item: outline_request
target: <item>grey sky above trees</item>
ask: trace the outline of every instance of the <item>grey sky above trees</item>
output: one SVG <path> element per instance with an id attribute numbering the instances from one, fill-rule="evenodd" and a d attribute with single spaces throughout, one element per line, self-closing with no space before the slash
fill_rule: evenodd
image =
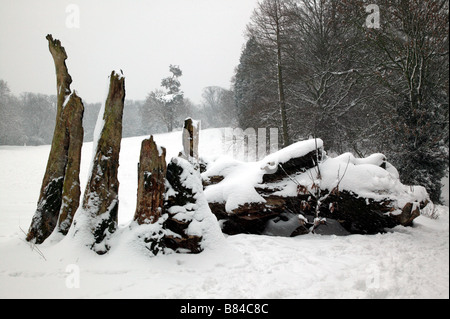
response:
<path id="1" fill-rule="evenodd" d="M 129 1 L 107 0 L 88 1 L 84 0 L 57 1 L 51 0 L 33 1 L 29 0 L 0 1 L 0 76 L 7 82 L 13 94 L 28 92 L 55 94 L 53 63 L 49 57 L 45 37 L 49 32 L 62 41 L 70 54 L 67 63 L 74 79 L 73 87 L 84 100 L 91 103 L 102 101 L 106 94 L 106 79 L 112 69 L 122 69 L 127 79 L 127 99 L 143 100 L 150 91 L 159 87 L 161 78 L 168 76 L 167 66 L 171 64 L 180 65 L 184 72 L 182 84 L 186 97 L 197 103 L 201 101 L 203 87 L 214 85 L 228 88 L 245 41 L 244 36 L 245 27 L 256 4 L 257 0 L 133 0 Z"/>

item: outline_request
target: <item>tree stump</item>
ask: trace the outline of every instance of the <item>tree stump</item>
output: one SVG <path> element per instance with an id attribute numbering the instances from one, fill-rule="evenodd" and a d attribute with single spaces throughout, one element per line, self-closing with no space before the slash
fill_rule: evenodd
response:
<path id="1" fill-rule="evenodd" d="M 143 224 L 154 223 L 161 217 L 164 204 L 165 176 L 166 176 L 166 163 L 165 159 L 166 153 L 166 149 L 162 147 L 158 148 L 151 135 L 150 139 L 142 140 L 139 165 L 138 176 L 137 205 L 134 219 L 139 225 Z"/>
<path id="2" fill-rule="evenodd" d="M 63 116 L 67 130 L 66 137 L 69 138 L 69 147 L 67 151 L 67 161 L 63 186 L 62 197 L 62 201 L 57 228 L 58 232 L 64 235 L 66 235 L 72 223 L 75 213 L 78 209 L 81 195 L 79 175 L 80 170 L 81 154 L 84 132 L 82 123 L 84 110 L 81 98 L 77 97 L 75 90 L 71 96 L 63 112 Z"/>
<path id="3" fill-rule="evenodd" d="M 26 238 L 28 242 L 32 240 L 37 244 L 41 243 L 55 230 L 61 210 L 62 216 L 59 228 L 64 235 L 70 225 L 71 219 L 79 204 L 79 163 L 81 155 L 81 145 L 83 138 L 82 120 L 84 109 L 81 99 L 75 93 L 71 94 L 70 85 L 72 81 L 65 63 L 67 55 L 59 40 L 53 39 L 51 35 L 47 35 L 49 50 L 54 60 L 57 82 L 57 109 L 55 129 L 45 174 L 43 179 L 36 211 L 33 218 Z M 66 181 L 66 174 L 69 176 Z"/>
<path id="4" fill-rule="evenodd" d="M 104 112 L 98 127 L 95 129 L 101 132 L 94 144 L 95 149 L 90 177 L 88 181 L 84 195 L 82 207 L 84 213 L 88 214 L 93 231 L 94 239 L 91 248 L 99 254 L 105 254 L 110 248 L 108 242 L 111 235 L 117 229 L 119 197 L 118 199 L 119 182 L 117 177 L 118 173 L 120 148 L 122 136 L 122 122 L 125 93 L 125 78 L 113 71 L 110 76 L 110 83 L 108 96 L 104 106 Z"/>
<path id="5" fill-rule="evenodd" d="M 182 138 L 183 140 L 183 153 L 186 158 L 191 162 L 198 162 L 199 157 L 198 148 L 199 140 L 200 122 L 195 121 L 191 118 L 187 118 L 184 123 Z"/>

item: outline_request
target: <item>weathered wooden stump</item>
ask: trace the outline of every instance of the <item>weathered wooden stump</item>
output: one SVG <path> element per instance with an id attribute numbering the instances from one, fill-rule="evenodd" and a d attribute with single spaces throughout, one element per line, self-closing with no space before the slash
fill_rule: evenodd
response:
<path id="1" fill-rule="evenodd" d="M 70 226 L 73 216 L 79 205 L 79 169 L 83 136 L 82 120 L 84 109 L 82 101 L 75 93 L 71 94 L 70 85 L 72 81 L 65 62 L 67 55 L 59 40 L 53 39 L 51 35 L 47 35 L 49 50 L 54 60 L 57 82 L 57 109 L 55 129 L 45 174 L 43 179 L 36 211 L 33 217 L 26 239 L 40 244 L 52 233 L 58 223 L 58 230 L 65 235 Z"/>
<path id="2" fill-rule="evenodd" d="M 200 122 L 196 121 L 191 118 L 187 118 L 184 123 L 182 136 L 183 142 L 183 156 L 191 162 L 198 162 L 199 156 L 198 148 L 199 140 Z"/>
<path id="3" fill-rule="evenodd" d="M 94 239 L 91 248 L 99 254 L 105 254 L 110 248 L 108 241 L 112 233 L 114 233 L 117 227 L 119 199 L 118 197 L 119 187 L 119 181 L 117 177 L 119 165 L 119 157 L 122 135 L 122 122 L 125 93 L 125 78 L 121 75 L 113 71 L 110 76 L 110 83 L 108 96 L 104 106 L 104 111 L 100 123 L 97 123 L 96 131 L 100 132 L 98 140 L 93 142 L 95 149 L 90 177 L 87 184 L 83 199 L 82 208 L 84 214 L 88 214 L 93 232 Z"/>
<path id="4" fill-rule="evenodd" d="M 161 216 L 164 205 L 164 197 L 166 170 L 166 149 L 162 147 L 158 148 L 151 135 L 150 139 L 142 140 L 139 165 L 138 176 L 137 205 L 134 220 L 139 224 L 155 223 Z"/>
<path id="5" fill-rule="evenodd" d="M 72 223 L 75 214 L 79 206 L 80 198 L 81 194 L 79 177 L 81 157 L 81 152 L 83 141 L 83 137 L 84 133 L 82 123 L 84 110 L 81 98 L 77 97 L 75 90 L 71 95 L 68 102 L 63 111 L 63 116 L 66 122 L 65 125 L 67 129 L 66 135 L 69 140 L 69 147 L 67 151 L 67 161 L 63 186 L 62 199 L 62 203 L 59 215 L 57 229 L 61 234 L 66 235 Z"/>

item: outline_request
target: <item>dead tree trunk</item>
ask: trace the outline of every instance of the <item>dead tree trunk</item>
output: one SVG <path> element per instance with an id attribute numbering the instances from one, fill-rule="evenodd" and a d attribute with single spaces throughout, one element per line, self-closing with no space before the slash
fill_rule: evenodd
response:
<path id="1" fill-rule="evenodd" d="M 191 162 L 198 162 L 199 155 L 198 150 L 200 125 L 198 121 L 195 121 L 191 118 L 187 118 L 184 123 L 183 132 L 183 148 L 184 156 Z"/>
<path id="2" fill-rule="evenodd" d="M 57 81 L 57 108 L 56 123 L 51 148 L 36 210 L 26 238 L 29 241 L 33 240 L 38 244 L 42 243 L 53 231 L 58 222 L 58 218 L 62 204 L 63 196 L 68 196 L 66 202 L 72 201 L 70 211 L 75 211 L 78 206 L 79 199 L 76 191 L 69 191 L 73 181 L 78 178 L 79 170 L 79 161 L 81 149 L 78 144 L 83 140 L 83 132 L 81 122 L 84 108 L 81 99 L 76 96 L 71 96 L 70 85 L 72 81 L 65 63 L 67 55 L 59 40 L 53 39 L 51 35 L 47 35 L 47 39 L 49 44 L 49 49 L 54 61 Z M 70 181 L 65 181 L 66 172 L 69 167 L 70 171 Z M 71 106 L 67 110 L 65 109 L 70 100 Z M 65 183 L 67 185 L 66 192 L 63 191 Z M 63 210 L 67 213 L 67 207 L 63 206 Z"/>
<path id="3" fill-rule="evenodd" d="M 67 161 L 63 186 L 62 197 L 62 204 L 60 209 L 57 230 L 64 235 L 66 235 L 72 223 L 75 213 L 78 208 L 81 194 L 79 177 L 81 157 L 81 152 L 83 141 L 84 132 L 82 123 L 83 119 L 84 109 L 81 98 L 78 97 L 74 90 L 63 112 L 63 117 L 65 121 L 66 131 L 66 136 L 69 140 L 67 154 Z"/>
<path id="4" fill-rule="evenodd" d="M 96 127 L 101 133 L 96 144 L 94 144 L 95 150 L 93 160 L 91 174 L 84 195 L 82 207 L 83 211 L 88 214 L 92 224 L 94 238 L 94 242 L 90 248 L 100 254 L 105 254 L 110 248 L 108 241 L 111 234 L 115 232 L 117 225 L 119 200 L 118 195 L 119 188 L 118 173 L 120 148 L 122 136 L 122 122 L 125 93 L 125 81 L 124 77 L 112 71 L 110 78 L 109 93 L 105 103 L 102 121 L 96 125 L 101 125 L 101 129 Z"/>
<path id="5" fill-rule="evenodd" d="M 164 204 L 165 178 L 166 174 L 166 163 L 165 159 L 166 153 L 166 149 L 162 147 L 158 148 L 151 135 L 150 139 L 142 141 L 139 165 L 138 177 L 137 205 L 134 219 L 139 225 L 143 224 L 154 223 L 161 217 Z"/>

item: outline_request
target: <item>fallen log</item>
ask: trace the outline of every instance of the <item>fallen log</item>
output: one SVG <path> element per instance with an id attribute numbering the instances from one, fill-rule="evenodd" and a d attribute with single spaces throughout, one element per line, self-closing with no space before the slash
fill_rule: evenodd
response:
<path id="1" fill-rule="evenodd" d="M 326 234 L 375 234 L 398 225 L 409 226 L 428 202 L 428 195 L 423 187 L 418 186 L 411 188 L 400 183 L 398 172 L 387 162 L 384 155 L 376 154 L 364 159 L 357 159 L 348 153 L 336 158 L 317 157 L 318 150 L 305 152 L 301 150 L 294 150 L 295 147 L 308 149 L 308 144 L 299 143 L 288 151 L 281 149 L 280 154 L 272 154 L 260 163 L 242 163 L 236 162 L 212 164 L 203 175 L 203 184 L 211 210 L 221 222 L 223 232 L 230 235 L 241 233 L 264 234 L 269 225 L 274 226 L 274 221 L 295 215 L 299 218 L 298 227 L 290 235 L 296 235 L 312 232 Z M 299 159 L 285 154 L 303 154 Z M 296 222 L 290 222 L 292 227 Z"/>

